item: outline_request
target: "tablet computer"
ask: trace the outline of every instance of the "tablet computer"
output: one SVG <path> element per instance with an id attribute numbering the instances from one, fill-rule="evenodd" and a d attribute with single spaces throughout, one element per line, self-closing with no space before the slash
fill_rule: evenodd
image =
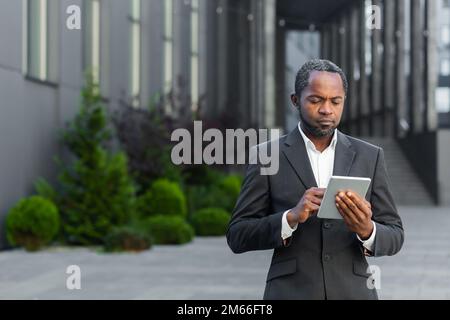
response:
<path id="1" fill-rule="evenodd" d="M 323 219 L 343 219 L 336 206 L 336 202 L 335 197 L 339 191 L 352 190 L 357 193 L 363 197 L 365 197 L 369 188 L 371 182 L 371 178 L 348 177 L 336 176 L 332 176 L 329 183 L 324 195 L 321 205 L 319 209 L 317 217 Z"/>

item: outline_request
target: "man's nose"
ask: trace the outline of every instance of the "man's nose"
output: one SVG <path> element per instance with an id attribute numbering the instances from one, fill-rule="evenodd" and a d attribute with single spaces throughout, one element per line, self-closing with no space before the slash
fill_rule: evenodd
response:
<path id="1" fill-rule="evenodd" d="M 319 113 L 323 114 L 328 115 L 332 113 L 332 109 L 331 102 L 327 101 L 325 101 L 321 106 L 319 109 Z"/>

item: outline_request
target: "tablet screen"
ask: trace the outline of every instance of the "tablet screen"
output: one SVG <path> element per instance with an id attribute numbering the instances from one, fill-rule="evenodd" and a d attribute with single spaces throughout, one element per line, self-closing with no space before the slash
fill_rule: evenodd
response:
<path id="1" fill-rule="evenodd" d="M 342 190 L 351 190 L 357 193 L 363 197 L 365 197 L 369 188 L 371 182 L 371 178 L 349 177 L 332 176 L 329 183 L 324 195 L 318 214 L 318 218 L 327 219 L 343 219 L 336 207 L 336 202 L 335 198 L 338 192 Z"/>

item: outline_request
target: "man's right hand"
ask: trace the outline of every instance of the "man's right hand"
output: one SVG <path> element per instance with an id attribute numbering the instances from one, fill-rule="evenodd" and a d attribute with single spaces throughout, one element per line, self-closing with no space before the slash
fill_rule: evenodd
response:
<path id="1" fill-rule="evenodd" d="M 299 224 L 304 224 L 311 216 L 316 215 L 318 211 L 324 195 L 326 189 L 316 188 L 311 188 L 305 192 L 303 196 L 299 202 L 296 207 L 290 210 L 287 215 L 287 220 L 292 229 Z"/>

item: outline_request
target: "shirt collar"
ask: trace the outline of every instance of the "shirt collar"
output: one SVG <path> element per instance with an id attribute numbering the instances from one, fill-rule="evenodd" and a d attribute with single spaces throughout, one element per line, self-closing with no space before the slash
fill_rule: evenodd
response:
<path id="1" fill-rule="evenodd" d="M 303 131 L 301 127 L 301 123 L 299 121 L 298 125 L 298 129 L 304 141 L 305 145 L 305 147 L 315 151 L 317 151 L 317 150 L 314 144 L 306 135 Z M 330 147 L 334 150 L 336 146 L 337 142 L 337 129 L 335 129 L 332 140 L 329 147 Z"/>

